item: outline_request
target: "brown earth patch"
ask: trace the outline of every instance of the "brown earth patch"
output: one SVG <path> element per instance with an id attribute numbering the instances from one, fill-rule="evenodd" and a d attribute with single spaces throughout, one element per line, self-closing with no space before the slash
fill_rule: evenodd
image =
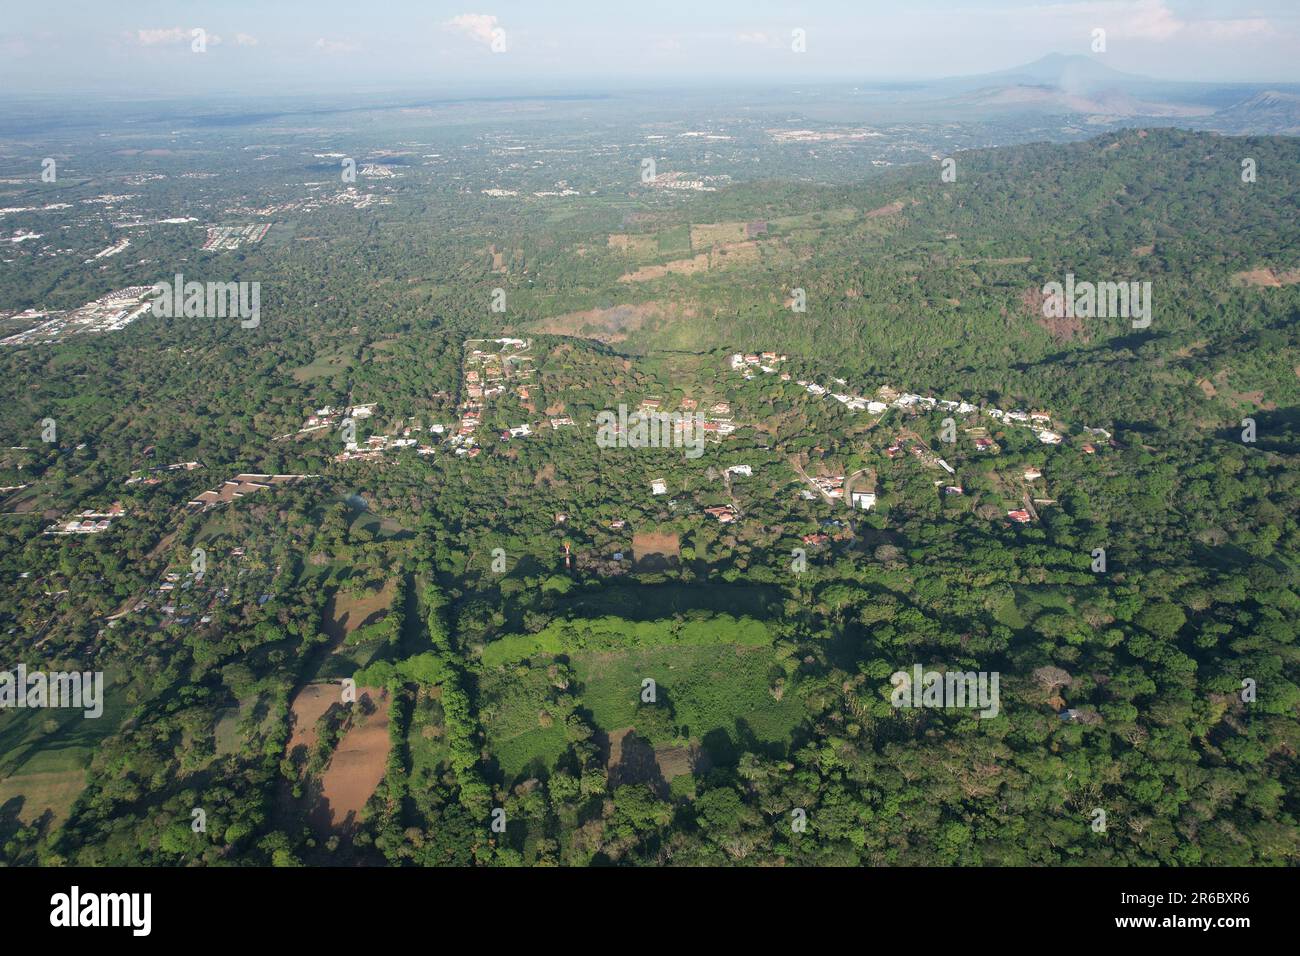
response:
<path id="1" fill-rule="evenodd" d="M 391 743 L 389 732 L 389 698 L 387 690 L 375 688 L 358 689 L 358 708 L 367 699 L 374 704 L 374 712 L 357 718 L 340 741 L 328 766 L 321 778 L 321 797 L 313 816 L 335 829 L 350 828 L 383 778 Z"/>
<path id="2" fill-rule="evenodd" d="M 1084 327 L 1082 319 L 1078 316 L 1070 317 L 1065 316 L 1053 317 L 1044 314 L 1044 304 L 1048 298 L 1041 289 L 1031 287 L 1022 293 L 1020 301 L 1026 312 L 1033 317 L 1037 325 L 1044 329 L 1057 342 L 1069 342 L 1077 336 L 1083 337 Z"/>
<path id="3" fill-rule="evenodd" d="M 389 609 L 395 596 L 397 581 L 392 579 L 379 591 L 368 589 L 353 591 L 338 590 L 331 598 L 325 610 L 324 628 L 334 644 L 341 644 L 348 635 L 365 625 L 375 622 Z"/>
<path id="4" fill-rule="evenodd" d="M 661 745 L 655 748 L 631 726 L 613 731 L 601 742 L 610 788 L 631 784 L 648 785 L 660 798 L 668 798 L 670 781 L 679 776 L 706 773 L 712 766 L 703 749 L 694 740 L 686 745 Z"/>
<path id="5" fill-rule="evenodd" d="M 609 344 L 624 341 L 630 333 L 638 331 L 651 321 L 665 317 L 665 307 L 657 303 L 626 304 L 567 313 L 534 323 L 531 327 L 534 331 L 552 334 L 589 338 Z M 694 314 L 693 308 L 676 313 L 688 317 Z"/>
<path id="6" fill-rule="evenodd" d="M 709 245 L 742 242 L 748 238 L 748 222 L 725 222 L 721 223 L 692 225 L 690 231 L 692 248 L 701 248 Z"/>
<path id="7" fill-rule="evenodd" d="M 869 211 L 865 214 L 865 218 L 872 219 L 897 214 L 903 210 L 905 204 L 901 199 Z"/>
<path id="8" fill-rule="evenodd" d="M 152 560 L 167 551 L 172 545 L 177 535 L 177 531 L 171 531 L 164 535 L 150 551 L 146 555 L 146 560 Z"/>
<path id="9" fill-rule="evenodd" d="M 622 785 L 639 784 L 647 785 L 662 798 L 668 795 L 667 782 L 664 778 L 656 761 L 654 749 L 646 739 L 635 733 L 633 727 L 613 731 L 609 736 L 606 763 L 610 790 Z"/>
<path id="10" fill-rule="evenodd" d="M 676 533 L 646 531 L 633 534 L 633 558 L 638 566 L 646 569 L 667 567 L 676 564 L 679 559 L 679 537 Z"/>
<path id="11" fill-rule="evenodd" d="M 692 742 L 685 746 L 669 745 L 657 747 L 655 751 L 656 761 L 665 780 L 671 782 L 675 777 L 691 774 L 698 775 L 706 773 L 711 769 L 711 763 L 706 752 L 697 744 Z"/>
<path id="12" fill-rule="evenodd" d="M 1233 393 L 1230 397 L 1236 402 L 1240 404 L 1248 404 L 1253 405 L 1262 410 L 1271 411 L 1277 408 L 1276 403 L 1265 400 L 1265 393 L 1261 390 L 1253 390 L 1255 391 Z"/>
<path id="13" fill-rule="evenodd" d="M 1259 268 L 1237 273 L 1232 278 L 1248 286 L 1278 288 L 1293 284 L 1300 283 L 1300 269 L 1278 270 L 1267 268 Z"/>
<path id="14" fill-rule="evenodd" d="M 299 748 L 304 748 L 300 756 L 305 757 L 315 745 L 318 738 L 316 724 L 332 705 L 341 702 L 340 684 L 309 684 L 295 696 L 290 709 L 291 736 L 286 748 L 286 756 L 294 757 Z"/>
<path id="15" fill-rule="evenodd" d="M 759 261 L 760 256 L 759 247 L 757 241 L 752 240 L 741 242 L 729 243 L 715 247 L 712 254 L 712 267 L 735 266 Z"/>
<path id="16" fill-rule="evenodd" d="M 710 267 L 710 255 L 706 253 L 700 253 L 689 259 L 675 260 L 659 265 L 653 265 L 642 267 L 633 272 L 625 274 L 619 278 L 619 282 L 641 282 L 654 280 L 670 274 L 683 275 L 689 275 L 707 272 Z"/>
<path id="17" fill-rule="evenodd" d="M 654 234 L 639 234 L 635 235 L 623 234 L 612 234 L 608 236 L 607 245 L 611 250 L 636 257 L 652 257 L 658 254 L 658 240 Z"/>

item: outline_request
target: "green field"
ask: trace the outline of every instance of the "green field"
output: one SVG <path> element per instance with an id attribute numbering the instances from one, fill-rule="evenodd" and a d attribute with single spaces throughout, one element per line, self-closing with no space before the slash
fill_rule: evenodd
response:
<path id="1" fill-rule="evenodd" d="M 484 677 L 480 687 L 484 727 L 490 749 L 505 779 L 512 780 L 526 773 L 531 774 L 548 771 L 568 748 L 562 715 L 550 713 L 557 708 L 547 706 L 546 696 L 551 686 L 544 663 L 530 668 L 517 667 L 491 672 Z M 550 717 L 551 726 L 543 726 L 543 711 Z"/>
<path id="2" fill-rule="evenodd" d="M 17 798 L 22 800 L 20 815 L 27 819 L 49 809 L 57 819 L 64 816 L 84 784 L 84 775 L 99 744 L 118 730 L 132 707 L 121 672 L 111 669 L 104 674 L 103 713 L 99 718 L 86 718 L 81 710 L 60 708 L 7 710 L 0 713 L 0 807 Z"/>
<path id="3" fill-rule="evenodd" d="M 616 650 L 636 647 L 729 645 L 758 646 L 771 645 L 774 636 L 765 624 L 748 617 L 734 618 L 729 615 L 694 612 L 685 620 L 666 619 L 647 621 L 630 621 L 615 616 L 587 619 L 555 621 L 536 634 L 514 634 L 503 637 L 486 646 L 481 657 L 485 665 L 494 666 L 523 660 L 536 655 L 561 655 L 587 650 Z"/>
<path id="4" fill-rule="evenodd" d="M 659 254 L 668 255 L 691 252 L 690 226 L 684 224 L 661 232 L 657 236 Z"/>
<path id="5" fill-rule="evenodd" d="M 655 679 L 660 703 L 666 700 L 674 712 L 673 724 L 682 729 L 685 737 L 701 740 L 715 762 L 733 761 L 736 747 L 784 745 L 805 715 L 804 705 L 792 688 L 778 702 L 770 692 L 774 677 L 779 672 L 770 648 L 700 647 L 651 648 L 618 653 L 599 652 L 574 655 L 573 663 L 583 688 L 583 698 L 597 725 L 608 731 L 636 725 L 636 713 L 643 679 Z M 670 739 L 650 734 L 652 744 L 668 743 Z"/>

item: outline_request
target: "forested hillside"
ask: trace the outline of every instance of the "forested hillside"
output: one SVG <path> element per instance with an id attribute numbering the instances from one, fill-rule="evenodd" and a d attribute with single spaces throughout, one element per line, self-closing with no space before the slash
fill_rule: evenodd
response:
<path id="1" fill-rule="evenodd" d="M 0 642 L 12 662 L 106 671 L 112 704 L 93 726 L 23 710 L 0 716 L 0 837 L 6 862 L 113 864 L 1295 865 L 1300 859 L 1300 577 L 1300 143 L 1137 129 L 1066 145 L 1037 144 L 958 153 L 951 182 L 937 162 L 894 169 L 851 186 L 762 181 L 672 200 L 582 195 L 568 206 L 486 200 L 412 168 L 379 211 L 347 205 L 283 216 L 265 242 L 209 260 L 209 276 L 262 282 L 262 324 L 146 315 L 117 333 L 1 350 Z M 111 288 L 157 282 L 158 265 L 193 255 L 182 232 L 160 230 L 83 283 L 0 273 L 0 291 L 14 307 L 71 308 Z M 592 422 L 602 409 L 697 409 L 730 426 L 693 460 L 678 449 L 601 448 Z M 1151 320 L 1045 317 L 1042 288 L 1069 273 L 1083 280 L 1151 282 Z M 894 706 L 891 674 L 922 669 L 1000 675 L 998 711 Z M 118 503 L 123 513 L 103 535 L 44 535 L 53 520 Z M 237 476 L 294 478 L 215 505 L 197 496 Z M 352 445 L 385 451 L 352 459 L 327 408 L 368 407 Z M 504 391 L 475 409 L 477 445 L 463 454 L 450 440 L 498 370 Z M 1057 444 L 990 409 L 1046 415 Z"/>

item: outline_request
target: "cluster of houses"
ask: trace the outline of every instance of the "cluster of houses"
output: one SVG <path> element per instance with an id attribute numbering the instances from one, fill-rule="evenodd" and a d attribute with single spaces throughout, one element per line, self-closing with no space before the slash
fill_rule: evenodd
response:
<path id="1" fill-rule="evenodd" d="M 32 327 L 0 339 L 0 346 L 56 343 L 71 335 L 86 333 L 100 334 L 122 330 L 150 309 L 154 290 L 152 286 L 133 286 L 118 290 L 86 304 L 73 311 L 27 312 L 24 316 L 49 318 Z"/>
<path id="2" fill-rule="evenodd" d="M 731 356 L 730 363 L 732 370 L 741 371 L 746 379 L 751 379 L 755 377 L 752 369 L 756 367 L 765 374 L 776 374 L 777 370 L 775 366 L 787 360 L 787 356 L 770 351 L 766 351 L 759 353 L 736 353 Z M 781 373 L 781 380 L 789 381 L 791 376 L 787 373 Z"/>
<path id="3" fill-rule="evenodd" d="M 142 612 L 157 604 L 158 612 L 180 624 L 200 626 L 210 623 L 215 609 L 231 600 L 231 588 L 227 584 L 213 584 L 211 569 L 191 569 L 185 571 L 169 569 L 131 608 L 136 612 Z M 247 574 L 257 574 L 256 570 L 245 566 L 246 556 L 244 547 L 235 547 L 221 561 L 221 566 L 228 569 L 233 565 L 239 565 L 235 580 L 243 580 Z M 273 596 L 268 592 L 262 592 L 257 602 L 264 605 Z M 280 575 L 282 567 L 276 565 L 271 581 Z"/>
<path id="4" fill-rule="evenodd" d="M 464 342 L 465 354 L 462 368 L 465 397 L 460 406 L 460 419 L 458 427 L 448 440 L 458 456 L 475 457 L 481 452 L 476 433 L 481 421 L 486 402 L 505 393 L 509 379 L 522 383 L 517 389 L 523 402 L 530 400 L 526 383 L 534 376 L 533 357 L 527 353 L 532 344 L 529 340 L 507 337 L 493 339 L 471 339 Z M 502 440 L 532 435 L 532 427 L 526 423 L 502 433 Z M 484 349 L 485 345 L 496 345 L 496 350 Z M 552 429 L 561 427 L 552 420 Z"/>
<path id="5" fill-rule="evenodd" d="M 51 525 L 42 533 L 49 535 L 97 534 L 109 530 L 113 519 L 123 516 L 126 512 L 120 502 L 116 502 L 104 511 L 97 511 L 93 509 L 84 510 L 74 517 Z"/>
<path id="6" fill-rule="evenodd" d="M 718 401 L 711 405 L 704 417 L 702 429 L 706 438 L 719 439 L 736 431 L 736 426 L 732 418 L 730 404 L 725 401 Z M 687 426 L 687 417 L 698 412 L 699 404 L 697 400 L 690 398 L 683 398 L 679 404 L 679 410 L 682 415 L 682 420 L 674 426 L 679 430 L 684 430 Z M 664 413 L 664 400 L 659 397 L 647 397 L 637 406 L 640 414 L 653 415 Z"/>
<path id="7" fill-rule="evenodd" d="M 174 617 L 181 625 L 187 625 L 194 621 L 194 614 L 200 614 L 198 624 L 210 623 L 215 605 L 229 601 L 230 591 L 228 587 L 210 588 L 204 587 L 205 572 L 190 571 L 183 574 L 178 571 L 167 571 L 155 587 L 145 594 L 133 609 L 138 612 L 146 610 L 151 606 L 151 600 L 159 601 L 159 611 L 167 617 Z"/>
<path id="8" fill-rule="evenodd" d="M 961 416 L 980 411 L 1001 423 L 1030 428 L 1044 444 L 1055 445 L 1063 442 L 1063 436 L 1052 428 L 1052 415 L 1045 411 L 1002 410 L 994 407 L 980 408 L 968 402 L 933 398 L 913 393 L 899 392 L 888 386 L 879 387 L 873 399 L 847 392 L 845 379 L 834 378 L 832 388 L 807 380 L 798 380 L 797 384 L 815 397 L 829 396 L 854 411 L 861 410 L 873 415 L 882 415 L 890 408 L 926 411 L 941 409 Z M 758 355 L 732 354 L 730 361 L 732 370 L 747 370 L 751 364 L 757 364 L 765 372 L 776 372 L 771 365 L 763 366 L 770 356 L 773 361 L 784 361 L 787 357 L 765 352 Z M 1107 441 L 1112 437 L 1106 429 L 1085 427 L 1085 431 Z M 982 451 L 993 451 L 997 446 L 989 439 L 976 440 L 976 447 Z M 1095 453 L 1095 446 L 1088 444 L 1082 448 L 1088 454 Z M 782 373 L 782 381 L 790 377 Z"/>
<path id="9" fill-rule="evenodd" d="M 272 487 L 277 485 L 292 484 L 305 479 L 318 477 L 314 475 L 241 473 L 223 482 L 219 488 L 204 492 L 187 503 L 191 506 L 199 508 L 205 511 L 220 504 L 226 503 Z"/>
<path id="10" fill-rule="evenodd" d="M 844 496 L 844 489 L 845 475 L 831 475 L 812 477 L 811 482 L 818 487 L 825 496 L 831 499 L 842 500 Z"/>
<path id="11" fill-rule="evenodd" d="M 149 486 L 159 484 L 163 478 L 159 476 L 178 471 L 192 471 L 201 467 L 201 463 L 197 461 L 186 461 L 148 469 L 134 470 L 125 482 L 126 485 L 142 484 Z"/>
<path id="12" fill-rule="evenodd" d="M 1003 425 L 1029 428 L 1044 445 L 1060 445 L 1064 436 L 1053 427 L 1052 415 L 1046 411 L 1004 410 L 993 407 L 981 408 L 968 402 L 933 398 L 915 393 L 899 392 L 888 386 L 880 387 L 872 399 L 849 392 L 845 379 L 835 378 L 831 388 L 810 380 L 798 380 L 797 384 L 815 397 L 829 396 L 851 410 L 881 416 L 891 409 L 929 411 L 940 409 L 959 415 L 981 412 Z M 955 475 L 955 468 L 917 441 L 910 445 L 900 436 L 884 452 L 891 460 L 902 454 L 905 448 L 926 464 L 941 468 L 950 475 Z M 754 377 L 749 368 L 756 365 L 765 373 L 776 373 L 775 363 L 787 357 L 765 352 L 757 355 L 733 354 L 729 360 L 732 371 L 741 371 L 747 379 Z M 827 498 L 843 499 L 843 476 L 823 476 L 812 480 Z M 975 450 L 979 453 L 993 454 L 1001 450 L 982 428 L 971 428 L 966 431 L 973 434 Z M 869 510 L 877 503 L 874 493 L 853 492 L 851 505 L 859 510 Z M 1035 518 L 1027 508 L 1008 511 L 1008 519 L 1018 523 L 1029 523 Z M 1105 429 L 1085 426 L 1083 430 L 1101 441 L 1110 442 L 1111 434 Z M 945 495 L 961 495 L 965 492 L 960 485 L 937 482 Z M 1024 481 L 1031 482 L 1043 477 L 1040 470 L 1030 467 L 1024 471 Z M 1090 441 L 1080 444 L 1080 451 L 1090 455 L 1096 453 L 1096 445 Z M 783 372 L 780 378 L 785 381 L 791 377 Z M 811 493 L 804 492 L 804 498 L 812 498 Z"/>
<path id="13" fill-rule="evenodd" d="M 262 223 L 245 226 L 208 226 L 205 241 L 201 247 L 203 251 L 228 251 L 237 249 L 242 245 L 256 244 L 264 239 L 271 227 L 272 223 Z"/>
<path id="14" fill-rule="evenodd" d="M 910 453 L 924 464 L 930 467 L 940 467 L 950 475 L 955 475 L 955 469 L 943 459 L 934 454 L 929 448 L 919 442 L 915 442 L 907 446 L 905 437 L 899 436 L 885 450 L 885 455 L 892 460 L 900 456 L 903 452 L 905 447 Z"/>
<path id="15" fill-rule="evenodd" d="M 410 436 L 411 429 L 407 428 L 401 437 L 382 434 L 369 436 L 364 443 L 348 442 L 344 451 L 334 456 L 333 460 L 341 462 L 360 460 L 369 461 L 382 458 L 387 451 L 416 446 L 419 454 L 431 454 L 435 451 L 432 446 L 420 445 L 418 439 Z"/>
<path id="16" fill-rule="evenodd" d="M 328 405 L 317 409 L 307 418 L 297 432 L 274 437 L 277 441 L 301 435 L 338 427 L 344 419 L 360 420 L 372 417 L 377 407 L 377 403 L 367 403 L 338 408 Z"/>

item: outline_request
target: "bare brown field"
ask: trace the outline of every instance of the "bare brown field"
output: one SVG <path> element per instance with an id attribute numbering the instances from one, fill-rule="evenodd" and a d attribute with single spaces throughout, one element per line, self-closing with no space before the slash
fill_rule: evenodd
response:
<path id="1" fill-rule="evenodd" d="M 318 808 L 322 822 L 328 817 L 329 826 L 337 828 L 352 824 L 383 778 L 391 743 L 389 732 L 389 697 L 386 690 L 377 688 L 358 688 L 358 702 L 367 696 L 375 706 L 374 712 L 358 719 L 340 741 L 330 762 L 321 779 L 321 802 Z"/>
<path id="2" fill-rule="evenodd" d="M 609 249 L 628 255 L 636 257 L 652 257 L 658 254 L 658 244 L 657 237 L 653 234 L 640 234 L 636 235 L 622 234 L 611 234 L 608 238 L 607 245 Z"/>
<path id="3" fill-rule="evenodd" d="M 293 756 L 299 748 L 304 748 L 308 754 L 317 742 L 316 723 L 333 704 L 341 702 L 340 684 L 311 684 L 304 687 L 295 697 L 290 708 L 291 736 L 286 746 L 286 756 Z"/>
<path id="4" fill-rule="evenodd" d="M 531 330 L 544 333 L 589 338 L 609 344 L 625 341 L 629 334 L 641 330 L 648 322 L 665 317 L 667 307 L 659 303 L 626 304 L 562 314 L 532 324 Z M 678 310 L 677 315 L 688 317 L 694 314 L 693 308 Z"/>
<path id="5" fill-rule="evenodd" d="M 634 533 L 632 551 L 634 560 L 638 565 L 664 567 L 677 562 L 679 558 L 679 537 L 676 533 L 666 532 L 643 531 Z"/>
<path id="6" fill-rule="evenodd" d="M 748 222 L 725 222 L 721 223 L 692 225 L 690 234 L 692 248 L 697 249 L 712 245 L 745 241 L 748 237 Z"/>
<path id="7" fill-rule="evenodd" d="M 707 772 L 711 765 L 707 755 L 697 743 L 692 741 L 685 745 L 662 745 L 654 747 L 631 726 L 610 732 L 605 743 L 605 760 L 611 786 L 630 784 L 648 785 L 663 798 L 669 793 L 668 785 L 675 777 Z"/>
<path id="8" fill-rule="evenodd" d="M 759 246 L 756 240 L 745 241 L 720 245 L 716 247 L 713 252 L 712 264 L 714 268 L 751 263 L 759 261 L 760 255 Z"/>
<path id="9" fill-rule="evenodd" d="M 715 245 L 709 252 L 701 252 L 688 259 L 680 259 L 661 264 L 644 266 L 619 278 L 619 282 L 641 282 L 650 281 L 669 275 L 693 275 L 711 270 L 741 265 L 758 261 L 760 255 L 757 241 L 751 240 Z"/>
<path id="10" fill-rule="evenodd" d="M 391 580 L 380 590 L 336 591 L 326 607 L 324 628 L 334 644 L 341 644 L 347 636 L 362 626 L 371 623 L 390 607 L 396 592 L 396 580 Z"/>
<path id="11" fill-rule="evenodd" d="M 1289 285 L 1300 283 L 1300 269 L 1278 270 L 1267 268 L 1259 268 L 1234 274 L 1234 279 L 1246 285 L 1260 287 L 1278 288 Z"/>
<path id="12" fill-rule="evenodd" d="M 710 255 L 706 253 L 700 253 L 689 259 L 674 260 L 664 264 L 645 266 L 621 276 L 618 281 L 623 282 L 641 282 L 654 280 L 670 274 L 679 275 L 690 275 L 708 271 L 710 267 Z"/>
<path id="13" fill-rule="evenodd" d="M 901 212 L 905 204 L 901 199 L 869 211 L 865 214 L 865 218 L 872 219 L 893 215 Z"/>
<path id="14" fill-rule="evenodd" d="M 711 763 L 706 752 L 696 743 L 692 742 L 685 746 L 660 746 L 655 749 L 656 761 L 665 780 L 671 782 L 675 777 L 691 774 L 704 774 L 711 768 Z"/>

